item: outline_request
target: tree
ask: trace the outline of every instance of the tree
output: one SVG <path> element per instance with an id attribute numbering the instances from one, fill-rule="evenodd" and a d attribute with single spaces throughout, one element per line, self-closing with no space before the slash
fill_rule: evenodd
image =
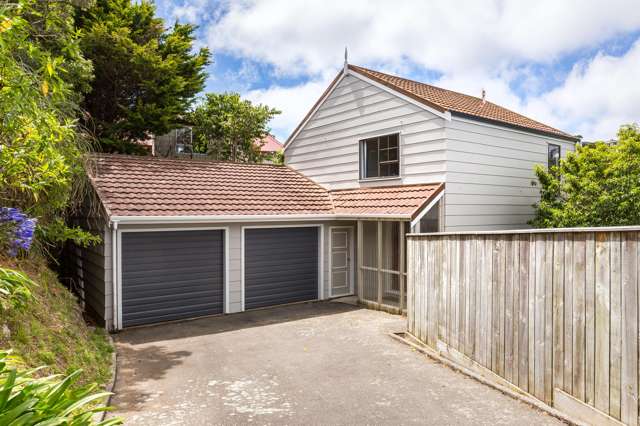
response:
<path id="1" fill-rule="evenodd" d="M 618 134 L 618 144 L 610 145 L 600 142 L 592 145 L 578 146 L 575 153 L 568 153 L 566 159 L 560 161 L 560 165 L 548 171 L 538 165 L 535 170 L 540 186 L 541 199 L 535 206 L 537 215 L 530 223 L 536 227 L 568 227 L 640 225 L 640 128 L 637 124 L 622 126 Z"/>
<path id="2" fill-rule="evenodd" d="M 260 162 L 264 159 L 259 146 L 254 142 L 265 137 L 269 132 L 268 124 L 270 120 L 281 112 L 265 105 L 254 105 L 250 101 L 241 99 L 240 95 L 236 93 L 226 93 L 220 94 L 210 93 L 205 95 L 203 102 L 189 115 L 189 122 L 193 124 L 194 146 L 194 152 L 206 152 L 215 159 L 245 162 Z"/>
<path id="3" fill-rule="evenodd" d="M 91 91 L 85 98 L 83 105 L 90 118 L 86 124 L 98 137 L 101 149 L 107 151 L 126 151 L 132 142 L 147 138 L 153 134 L 163 134 L 179 126 L 197 94 L 203 89 L 206 77 L 205 68 L 209 63 L 210 53 L 205 47 L 193 53 L 195 26 L 176 23 L 170 30 L 165 29 L 163 20 L 155 16 L 155 6 L 147 1 L 133 2 L 129 0 L 97 0 L 94 6 L 77 15 L 76 22 L 81 32 L 81 45 L 84 55 L 93 62 L 95 78 Z"/>
<path id="4" fill-rule="evenodd" d="M 69 12 L 65 8 L 49 9 L 46 17 L 41 15 L 39 10 L 43 3 L 35 1 L 24 1 L 19 4 L 7 5 L 0 13 L 0 204 L 22 208 L 31 214 L 42 215 L 65 208 L 69 200 L 73 177 L 80 169 L 81 142 L 76 132 L 75 121 L 77 106 L 73 100 L 77 99 L 72 86 L 64 77 L 73 68 L 73 64 L 84 62 L 73 36 L 73 27 L 58 28 L 57 34 L 62 38 L 67 38 L 67 57 L 57 56 L 38 41 L 45 38 L 51 21 L 64 22 L 60 14 Z M 34 25 L 30 20 L 44 21 Z M 56 7 L 70 5 L 59 2 Z"/>

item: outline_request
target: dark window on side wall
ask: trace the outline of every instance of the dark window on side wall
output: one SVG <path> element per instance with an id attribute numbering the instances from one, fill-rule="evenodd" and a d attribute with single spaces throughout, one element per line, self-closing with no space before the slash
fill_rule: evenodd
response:
<path id="1" fill-rule="evenodd" d="M 561 147 L 558 145 L 553 144 L 549 144 L 548 147 L 548 166 L 549 170 L 552 167 L 557 166 L 560 164 L 561 152 Z"/>
<path id="2" fill-rule="evenodd" d="M 367 139 L 360 141 L 361 165 L 361 178 L 391 177 L 395 176 L 399 176 L 399 134 L 393 134 Z"/>

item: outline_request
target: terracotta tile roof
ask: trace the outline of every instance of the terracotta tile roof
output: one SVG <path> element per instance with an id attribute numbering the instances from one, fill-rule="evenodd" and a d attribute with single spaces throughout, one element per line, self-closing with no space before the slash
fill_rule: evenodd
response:
<path id="1" fill-rule="evenodd" d="M 292 169 L 284 166 L 261 164 L 246 164 L 200 160 L 174 159 L 102 154 L 94 157 L 96 165 L 90 173 L 93 184 L 110 216 L 188 216 L 211 215 L 278 215 L 333 214 L 331 198 L 326 190 Z"/>
<path id="2" fill-rule="evenodd" d="M 427 84 L 403 78 L 349 64 L 349 69 L 395 90 L 442 112 L 446 111 L 492 121 L 561 137 L 565 139 L 577 140 L 576 137 L 507 109 L 488 101 L 484 102 L 480 98 L 437 87 Z"/>
<path id="3" fill-rule="evenodd" d="M 330 191 L 336 214 L 373 214 L 388 215 L 395 214 L 413 217 L 445 187 L 442 183 L 428 184 L 395 186 L 373 187 Z"/>

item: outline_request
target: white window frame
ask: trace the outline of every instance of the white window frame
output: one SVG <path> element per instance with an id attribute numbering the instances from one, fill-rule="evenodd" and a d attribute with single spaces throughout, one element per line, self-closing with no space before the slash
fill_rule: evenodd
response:
<path id="1" fill-rule="evenodd" d="M 319 247 L 318 272 L 318 298 L 315 300 L 324 300 L 324 252 L 325 248 L 324 241 L 324 224 L 298 224 L 276 225 L 249 225 L 241 227 L 241 237 L 240 241 L 241 247 L 241 312 L 245 312 L 245 246 L 245 229 L 265 229 L 290 228 L 319 227 L 319 236 L 318 243 Z"/>
<path id="2" fill-rule="evenodd" d="M 115 224 L 115 240 L 111 242 L 114 244 L 115 260 L 112 260 L 114 299 L 113 316 L 113 322 L 116 330 L 122 330 L 122 237 L 122 233 L 141 232 L 176 232 L 187 231 L 224 230 L 224 270 L 223 313 L 229 313 L 229 227 L 212 227 L 174 228 L 170 227 L 154 228 L 135 227 L 131 228 L 118 228 Z"/>
<path id="3" fill-rule="evenodd" d="M 374 134 L 361 137 L 358 141 L 359 169 L 359 180 L 362 182 L 389 180 L 397 180 L 402 178 L 402 131 L 389 131 L 387 132 Z M 384 176 L 366 177 L 366 150 L 364 147 L 367 140 L 393 135 L 398 135 L 398 175 L 390 176 Z"/>

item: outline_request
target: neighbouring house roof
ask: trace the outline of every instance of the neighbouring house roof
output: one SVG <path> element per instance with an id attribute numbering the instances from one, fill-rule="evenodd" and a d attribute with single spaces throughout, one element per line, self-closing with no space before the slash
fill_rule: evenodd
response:
<path id="1" fill-rule="evenodd" d="M 349 64 L 334 79 L 285 142 L 285 147 L 301 129 L 332 90 L 346 73 L 363 76 L 396 92 L 412 99 L 442 113 L 448 112 L 454 115 L 498 124 L 572 141 L 578 141 L 579 137 L 572 135 L 527 117 L 483 99 L 408 79 Z"/>
<path id="2" fill-rule="evenodd" d="M 90 178 L 101 200 L 110 216 L 201 216 L 224 215 L 270 215 L 333 214 L 331 198 L 326 190 L 292 169 L 284 166 L 261 164 L 248 164 L 199 160 L 173 159 L 103 154 L 95 157 L 95 168 Z"/>
<path id="3" fill-rule="evenodd" d="M 272 135 L 270 134 L 260 140 L 256 140 L 256 142 L 260 147 L 261 152 L 269 153 L 278 151 L 283 148 L 282 144 Z"/>
<path id="4" fill-rule="evenodd" d="M 174 159 L 106 154 L 92 156 L 93 166 L 88 168 L 90 179 L 109 217 L 170 217 L 225 216 L 282 216 L 283 220 L 288 216 L 320 216 L 329 218 L 368 217 L 393 217 L 411 219 L 443 189 L 443 184 L 392 186 L 329 191 L 287 166 L 263 164 L 248 164 L 202 160 Z"/>
<path id="5" fill-rule="evenodd" d="M 409 216 L 413 219 L 444 187 L 444 184 L 437 183 L 435 184 L 427 184 L 392 186 L 372 187 L 330 191 L 336 214 L 372 214 L 389 215 L 396 214 Z"/>

